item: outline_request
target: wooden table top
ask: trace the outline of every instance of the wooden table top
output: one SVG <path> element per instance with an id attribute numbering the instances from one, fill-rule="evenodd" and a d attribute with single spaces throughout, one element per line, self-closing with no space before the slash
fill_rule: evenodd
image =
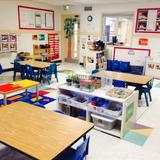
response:
<path id="1" fill-rule="evenodd" d="M 152 80 L 153 77 L 144 75 L 138 75 L 126 73 L 119 72 L 107 71 L 103 70 L 99 72 L 91 75 L 94 77 L 107 77 L 105 76 L 112 78 L 113 80 L 117 80 L 124 81 L 130 83 L 132 83 L 144 85 L 148 83 L 148 82 Z"/>
<path id="2" fill-rule="evenodd" d="M 33 86 L 35 86 L 39 84 L 39 82 L 25 79 L 26 80 L 22 80 L 6 84 L 0 85 L 0 93 L 3 94 L 7 94 L 23 90 L 29 88 Z"/>
<path id="3" fill-rule="evenodd" d="M 49 67 L 51 64 L 52 63 L 46 62 L 37 61 L 31 60 L 28 60 L 19 62 L 21 65 L 26 65 L 27 64 L 32 66 L 33 67 L 37 68 L 41 68 L 41 69 Z"/>
<path id="4" fill-rule="evenodd" d="M 23 56 L 24 58 L 29 59 L 42 59 L 42 56 L 40 55 L 29 55 L 27 56 Z"/>
<path id="5" fill-rule="evenodd" d="M 82 120 L 57 113 L 37 107 L 27 103 L 21 102 L 15 102 L 0 109 L 0 141 L 13 147 L 37 159 L 42 160 L 50 160 L 58 155 L 84 135 L 93 128 L 93 124 Z"/>

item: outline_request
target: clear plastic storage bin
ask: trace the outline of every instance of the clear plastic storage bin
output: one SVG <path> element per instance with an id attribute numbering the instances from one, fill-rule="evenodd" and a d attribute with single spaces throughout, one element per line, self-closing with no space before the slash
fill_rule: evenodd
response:
<path id="1" fill-rule="evenodd" d="M 100 115 L 94 114 L 92 112 L 91 116 L 93 120 L 94 125 L 101 128 L 108 130 L 114 129 L 113 128 L 115 124 L 116 120 L 117 119 L 114 119 L 110 117 Z"/>

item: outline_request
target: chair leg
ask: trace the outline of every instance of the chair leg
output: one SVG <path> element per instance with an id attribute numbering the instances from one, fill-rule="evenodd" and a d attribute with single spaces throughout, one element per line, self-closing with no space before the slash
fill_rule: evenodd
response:
<path id="1" fill-rule="evenodd" d="M 13 79 L 14 82 L 16 78 L 16 72 L 14 72 Z"/>
<path id="2" fill-rule="evenodd" d="M 148 100 L 146 92 L 144 92 L 146 104 L 147 108 L 149 105 Z"/>
<path id="3" fill-rule="evenodd" d="M 150 100 L 151 102 L 152 100 L 152 99 L 150 91 L 148 92 Z"/>
<path id="4" fill-rule="evenodd" d="M 58 78 L 57 73 L 55 73 L 55 77 L 58 83 Z"/>

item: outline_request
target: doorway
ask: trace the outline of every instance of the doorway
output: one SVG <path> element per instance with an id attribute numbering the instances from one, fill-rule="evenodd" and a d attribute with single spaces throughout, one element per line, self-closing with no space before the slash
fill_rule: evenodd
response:
<path id="1" fill-rule="evenodd" d="M 62 15 L 62 29 L 61 27 L 62 35 L 61 39 L 62 43 L 61 47 L 62 49 L 62 61 L 65 62 L 79 63 L 79 54 L 80 48 L 79 50 L 80 44 L 79 45 L 80 39 L 80 16 L 78 15 Z"/>

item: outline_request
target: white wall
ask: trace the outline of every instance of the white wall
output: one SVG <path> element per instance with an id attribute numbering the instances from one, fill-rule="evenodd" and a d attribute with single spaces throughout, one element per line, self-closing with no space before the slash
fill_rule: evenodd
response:
<path id="1" fill-rule="evenodd" d="M 32 2 L 28 0 L 0 0 L 0 33 L 16 33 L 17 35 L 17 51 L 19 52 L 23 51 L 33 53 L 33 44 L 44 44 L 48 43 L 47 39 L 47 33 L 60 32 L 61 27 L 60 26 L 61 21 L 60 17 L 61 13 L 61 7 L 39 3 Z M 18 19 L 18 5 L 27 6 L 38 8 L 53 10 L 54 10 L 54 24 L 55 30 L 53 31 L 44 31 L 24 30 L 19 30 Z M 10 62 L 11 61 L 13 61 L 12 56 L 12 54 L 6 53 L 0 53 L 0 61 L 5 61 L 5 58 L 7 63 L 4 65 L 3 66 L 4 69 L 9 68 L 11 67 Z M 37 34 L 37 35 L 41 34 L 45 34 L 46 40 L 44 41 L 33 41 L 31 36 L 35 34 Z"/>
<path id="2" fill-rule="evenodd" d="M 0 0 L 0 30 L 18 30 L 18 10 L 17 6 L 19 5 L 28 6 L 32 7 L 45 9 L 54 10 L 54 11 L 55 17 L 54 15 L 55 23 L 55 31 L 60 31 L 60 15 L 61 11 L 60 7 L 50 5 L 39 3 L 32 2 L 28 0 Z"/>
<path id="3" fill-rule="evenodd" d="M 103 14 L 110 15 L 131 14 L 135 14 L 138 7 L 139 8 L 155 8 L 159 7 L 160 9 L 160 0 L 159 2 L 143 3 L 141 3 L 141 2 L 137 4 L 135 3 L 127 4 L 129 3 L 124 4 L 110 5 L 92 5 L 93 9 L 92 11 L 84 11 L 84 6 L 73 6 L 67 11 L 63 11 L 63 14 L 80 14 L 81 18 L 81 24 L 80 28 L 81 32 L 81 35 L 88 34 L 96 34 L 100 36 L 101 36 L 102 28 L 102 16 Z M 151 34 L 140 34 L 137 36 L 134 31 L 135 29 L 133 31 L 133 38 L 131 46 L 134 47 L 143 48 L 147 48 L 151 49 L 151 55 L 155 60 L 158 55 L 160 51 L 159 43 L 160 41 L 160 34 L 157 34 L 156 37 Z M 149 45 L 145 47 L 137 45 L 137 42 L 140 36 L 141 37 L 143 38 L 144 36 L 150 39 L 150 41 Z M 92 15 L 93 16 L 93 20 L 91 23 L 87 22 L 87 17 L 88 15 Z"/>
<path id="4" fill-rule="evenodd" d="M 66 11 L 64 11 L 62 7 L 59 7 L 45 4 L 32 2 L 28 0 L 0 0 L 0 33 L 7 32 L 17 33 L 19 41 L 18 42 L 18 51 L 25 51 L 32 52 L 31 48 L 33 43 L 31 37 L 32 34 L 39 34 L 43 33 L 47 34 L 49 32 L 47 31 L 29 31 L 19 30 L 18 27 L 18 11 L 17 6 L 20 5 L 28 6 L 47 9 L 54 10 L 55 14 L 55 31 L 53 32 L 60 32 L 61 30 L 61 14 L 79 14 L 81 17 L 81 27 L 80 25 L 81 31 L 81 36 L 90 35 L 96 35 L 94 36 L 99 37 L 101 36 L 102 24 L 102 15 L 104 14 L 108 15 L 115 14 L 119 15 L 122 14 L 135 14 L 137 8 L 151 8 L 160 7 L 160 2 L 152 3 L 154 2 L 143 4 L 145 3 L 139 3 L 137 4 L 133 3 L 129 4 L 105 5 L 92 5 L 94 10 L 90 11 L 84 11 L 84 7 L 83 5 L 73 6 L 70 7 L 70 10 Z M 159 53 L 160 49 L 159 44 L 158 46 L 160 39 L 160 35 L 156 35 L 156 37 L 150 34 L 138 34 L 133 33 L 133 37 L 132 44 L 133 47 L 148 48 L 150 48 L 152 51 L 151 55 L 156 59 Z M 144 37 L 144 36 L 150 39 L 149 41 L 149 45 L 146 47 L 138 46 L 137 43 L 139 37 Z M 88 23 L 87 18 L 88 15 L 92 15 L 93 19 L 93 21 Z M 60 51 L 61 53 L 61 48 Z"/>

